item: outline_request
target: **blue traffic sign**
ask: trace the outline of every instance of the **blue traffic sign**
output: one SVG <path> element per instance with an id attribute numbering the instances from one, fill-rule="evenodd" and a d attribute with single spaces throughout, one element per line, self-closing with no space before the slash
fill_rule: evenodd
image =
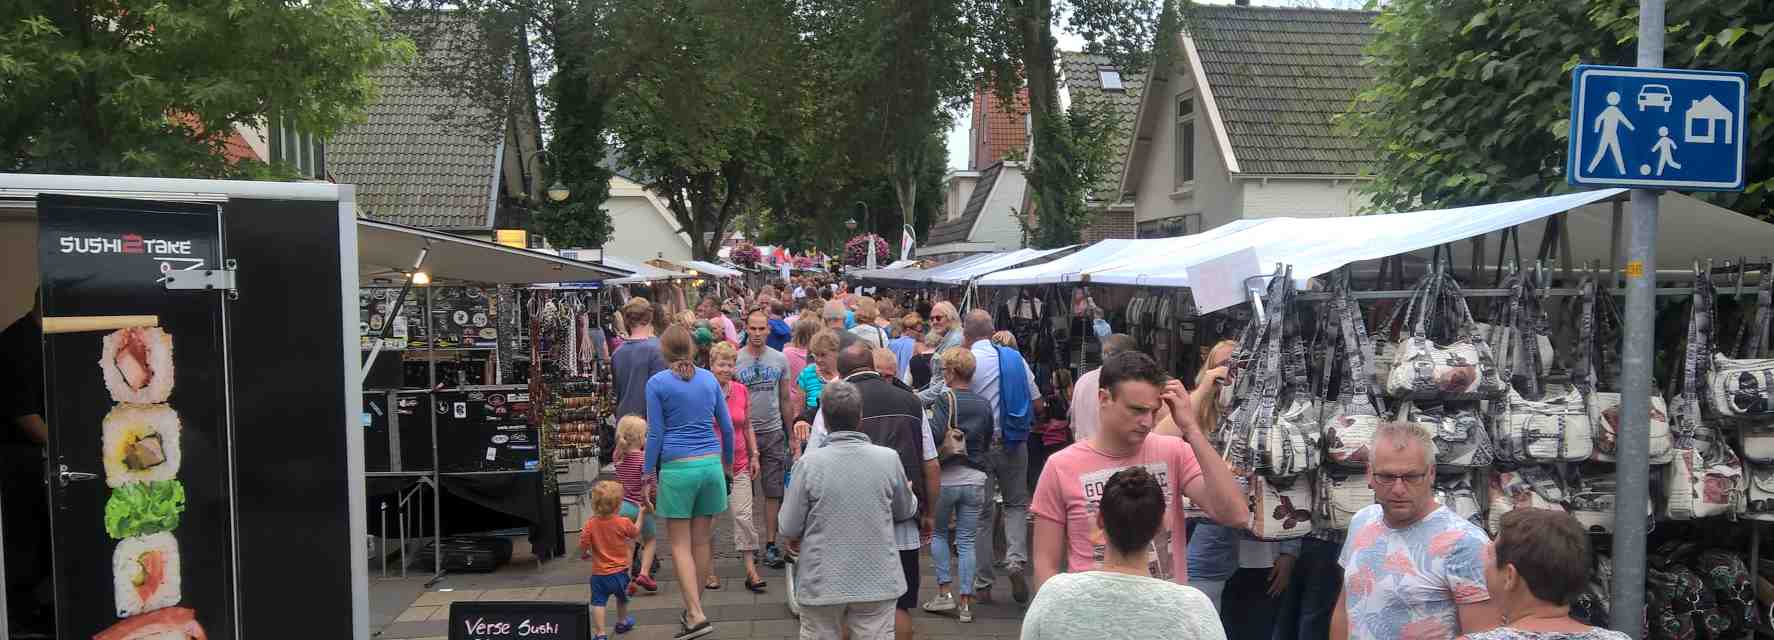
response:
<path id="1" fill-rule="evenodd" d="M 1567 174 L 1570 184 L 1586 186 L 1619 186 L 1654 189 L 1735 191 L 1745 188 L 1747 76 L 1742 73 L 1692 70 L 1579 65 L 1574 72 Z"/>

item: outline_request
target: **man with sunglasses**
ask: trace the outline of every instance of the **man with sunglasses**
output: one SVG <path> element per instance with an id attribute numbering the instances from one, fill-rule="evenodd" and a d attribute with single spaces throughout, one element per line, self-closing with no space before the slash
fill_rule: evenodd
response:
<path id="1" fill-rule="evenodd" d="M 932 371 L 942 371 L 943 364 L 941 354 L 951 348 L 962 345 L 962 327 L 958 311 L 952 303 L 941 301 L 933 305 L 928 316 L 931 331 L 940 333 L 944 336 L 941 342 L 936 348 L 931 364 Z M 926 388 L 918 390 L 917 394 L 924 407 L 932 407 L 938 398 L 943 398 L 948 387 L 940 375 L 934 375 Z"/>
<path id="2" fill-rule="evenodd" d="M 1364 508 L 1354 516 L 1338 563 L 1343 567 L 1344 589 L 1333 612 L 1330 632 L 1332 640 L 1367 640 L 1408 638 L 1418 640 L 1447 640 L 1496 627 L 1500 614 L 1487 589 L 1485 576 L 1488 536 L 1476 526 L 1437 502 L 1433 494 L 1436 447 L 1429 432 L 1411 423 L 1383 423 L 1375 432 L 1368 478 L 1377 503 Z"/>

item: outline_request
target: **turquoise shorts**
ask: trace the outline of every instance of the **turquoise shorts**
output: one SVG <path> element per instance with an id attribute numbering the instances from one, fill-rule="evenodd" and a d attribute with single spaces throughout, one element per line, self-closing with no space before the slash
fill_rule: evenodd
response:
<path id="1" fill-rule="evenodd" d="M 638 523 L 642 540 L 646 541 L 656 539 L 655 514 L 650 512 Z M 619 516 L 633 520 L 639 513 L 639 506 L 632 502 L 623 501 Z"/>
<path id="2" fill-rule="evenodd" d="M 658 474 L 658 494 L 656 505 L 660 516 L 669 519 L 684 519 L 717 515 L 727 510 L 727 490 L 722 461 L 717 454 L 676 460 L 665 463 Z"/>

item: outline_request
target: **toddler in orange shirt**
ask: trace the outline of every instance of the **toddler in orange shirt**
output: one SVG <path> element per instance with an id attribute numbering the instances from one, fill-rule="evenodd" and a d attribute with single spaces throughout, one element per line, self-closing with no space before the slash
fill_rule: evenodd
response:
<path id="1" fill-rule="evenodd" d="M 645 518 L 647 509 L 643 504 L 633 520 L 618 515 L 623 503 L 623 489 L 621 483 L 606 480 L 597 483 L 592 490 L 593 516 L 588 519 L 581 530 L 580 541 L 581 559 L 595 561 L 594 574 L 590 580 L 592 610 L 597 640 L 608 640 L 605 630 L 606 609 L 609 598 L 613 596 L 617 599 L 617 615 L 620 620 L 613 628 L 617 634 L 625 634 L 635 626 L 635 619 L 628 615 L 630 546 L 641 534 L 637 522 Z"/>

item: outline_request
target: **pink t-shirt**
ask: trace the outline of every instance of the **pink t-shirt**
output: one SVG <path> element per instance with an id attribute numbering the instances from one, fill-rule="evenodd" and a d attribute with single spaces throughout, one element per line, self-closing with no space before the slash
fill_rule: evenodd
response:
<path id="1" fill-rule="evenodd" d="M 1031 510 L 1036 516 L 1064 525 L 1067 533 L 1067 570 L 1073 572 L 1101 569 L 1106 535 L 1097 526 L 1097 510 L 1106 482 L 1116 471 L 1142 465 L 1158 479 L 1165 492 L 1167 513 L 1163 526 L 1153 541 L 1150 570 L 1153 577 L 1183 584 L 1187 582 L 1187 545 L 1181 504 L 1182 488 L 1203 474 L 1189 444 L 1178 438 L 1160 435 L 1149 435 L 1136 455 L 1116 458 L 1102 453 L 1088 441 L 1081 441 L 1051 456 L 1046 463 L 1031 503 Z M 1160 552 L 1167 543 L 1169 555 Z"/>
<path id="2" fill-rule="evenodd" d="M 783 355 L 788 362 L 789 367 L 788 371 L 792 373 L 797 373 L 804 369 L 809 362 L 808 359 L 809 355 L 807 350 L 803 348 L 791 345 L 786 345 L 782 350 Z"/>
<path id="3" fill-rule="evenodd" d="M 747 441 L 741 428 L 750 429 L 749 416 L 749 393 L 747 387 L 736 380 L 730 380 L 723 390 L 734 429 L 733 461 L 735 474 L 746 473 L 749 467 L 749 451 L 747 447 Z M 717 428 L 717 439 L 719 433 Z"/>

